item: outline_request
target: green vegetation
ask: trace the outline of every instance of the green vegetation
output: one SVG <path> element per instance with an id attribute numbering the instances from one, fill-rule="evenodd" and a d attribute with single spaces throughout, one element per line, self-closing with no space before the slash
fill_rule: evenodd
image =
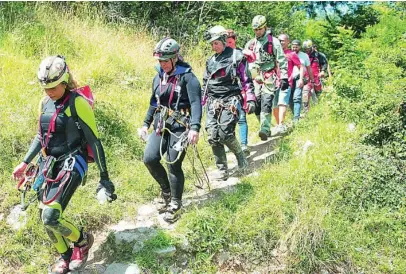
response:
<path id="1" fill-rule="evenodd" d="M 406 107 L 400 107 L 406 100 L 406 56 L 406 28 L 404 4 L 375 4 L 355 12 L 354 17 L 364 15 L 365 25 L 349 17 L 333 20 L 305 16 L 305 8 L 291 9 L 297 3 L 265 3 L 275 11 L 267 15 L 276 33 L 287 31 L 291 37 L 316 39 L 321 49 L 329 54 L 334 77 L 329 83 L 332 87 L 322 100 L 281 144 L 276 158 L 259 170 L 259 175 L 245 177 L 235 190 L 199 208 L 192 208 L 183 215 L 175 232 L 171 233 L 160 231 L 156 237 L 147 242 L 141 252 L 132 254 L 132 245 L 116 245 L 111 236 L 102 250 L 115 256 L 109 260 L 135 262 L 150 273 L 168 273 L 173 259 L 157 259 L 152 250 L 180 243 L 183 236 L 190 242 L 187 267 L 195 273 L 206 273 L 247 271 L 285 264 L 285 273 L 316 273 L 324 270 L 330 273 L 403 273 L 406 268 L 406 199 L 406 127 Z M 128 216 L 134 216 L 138 206 L 158 196 L 158 186 L 149 175 L 141 161 L 144 144 L 136 136 L 147 108 L 154 63 L 151 53 L 157 37 L 166 31 L 165 24 L 178 24 L 188 19 L 192 22 L 170 32 L 182 38 L 183 52 L 200 79 L 210 50 L 200 37 L 206 26 L 203 22 L 223 23 L 240 31 L 243 42 L 249 35 L 249 18 L 258 12 L 260 6 L 244 3 L 208 2 L 203 10 L 201 3 L 160 3 L 159 13 L 168 15 L 176 8 L 178 16 L 164 16 L 153 24 L 158 3 L 59 3 L 17 3 L 0 4 L 0 177 L 3 192 L 0 199 L 0 270 L 11 273 L 42 273 L 53 259 L 54 252 L 39 220 L 35 205 L 28 209 L 26 227 L 16 232 L 10 230 L 5 220 L 13 206 L 19 203 L 19 194 L 10 178 L 12 168 L 20 162 L 36 131 L 38 102 L 43 95 L 37 84 L 35 72 L 40 61 L 45 56 L 58 53 L 66 56 L 71 69 L 80 84 L 89 84 L 96 95 L 96 116 L 101 137 L 106 149 L 109 169 L 120 198 L 112 204 L 99 206 L 94 197 L 98 177 L 96 167 L 92 165 L 87 184 L 78 189 L 65 214 L 71 219 L 92 231 L 99 230 Z M 205 164 L 212 164 L 210 149 L 202 137 L 199 146 Z M 250 116 L 250 143 L 257 142 L 255 117 Z M 187 192 L 193 191 L 191 166 L 186 162 Z M 231 256 L 221 267 L 219 256 L 226 252 Z M 309 139 L 313 144 L 305 154 L 302 148 Z M 286 13 L 297 16 L 298 20 L 288 20 Z M 355 123 L 355 131 L 349 130 L 348 123 Z M 174 18 L 183 18 L 183 21 L 167 21 Z M 372 13 L 376 18 L 372 21 L 367 20 Z M 224 11 L 219 17 L 216 10 Z M 199 15 L 199 7 L 205 12 Z"/>

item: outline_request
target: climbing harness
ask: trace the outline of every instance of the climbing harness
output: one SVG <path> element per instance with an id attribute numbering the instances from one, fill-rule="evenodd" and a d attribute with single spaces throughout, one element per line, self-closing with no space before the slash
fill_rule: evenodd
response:
<path id="1" fill-rule="evenodd" d="M 233 122 L 237 117 L 238 119 L 238 108 L 237 108 L 239 101 L 240 98 L 238 96 L 234 96 L 229 98 L 226 102 L 222 99 L 217 98 L 213 99 L 209 98 L 209 108 L 208 113 L 212 115 L 212 116 L 216 116 L 217 114 L 217 124 L 220 126 L 226 126 Z M 223 123 L 219 122 L 222 114 L 224 110 L 228 110 L 233 114 L 229 120 Z"/>
<path id="2" fill-rule="evenodd" d="M 73 152 L 67 155 L 63 155 L 56 159 L 55 157 L 51 156 L 47 156 L 44 166 L 41 173 L 43 175 L 45 183 L 42 202 L 43 204 L 47 205 L 51 203 L 57 199 L 62 193 L 63 189 L 65 185 L 71 178 L 71 173 L 74 168 L 78 171 L 82 179 L 86 176 L 87 166 L 86 162 L 81 155 L 78 154 L 78 150 Z M 63 161 L 63 165 L 57 176 L 53 179 L 51 178 L 53 174 L 52 173 L 55 163 Z M 54 183 L 59 184 L 58 188 L 55 194 L 51 199 L 47 199 L 47 195 L 51 188 Z"/>

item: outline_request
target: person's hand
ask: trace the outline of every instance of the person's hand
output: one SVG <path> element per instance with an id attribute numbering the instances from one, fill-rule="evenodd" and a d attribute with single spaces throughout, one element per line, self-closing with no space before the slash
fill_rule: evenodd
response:
<path id="1" fill-rule="evenodd" d="M 285 90 L 289 88 L 289 86 L 288 79 L 281 79 L 280 82 L 280 86 L 281 90 Z"/>
<path id="2" fill-rule="evenodd" d="M 193 145 L 193 144 L 197 144 L 199 140 L 199 132 L 198 132 L 194 130 L 190 130 L 188 134 L 188 142 Z"/>
<path id="3" fill-rule="evenodd" d="M 144 126 L 142 128 L 138 129 L 138 134 L 140 139 L 144 141 L 148 140 L 147 139 L 148 133 L 148 127 Z"/>
<path id="4" fill-rule="evenodd" d="M 18 166 L 14 168 L 12 175 L 12 176 L 14 180 L 18 180 L 22 178 L 24 174 L 25 170 L 27 166 L 27 164 L 23 162 L 21 162 Z"/>
<path id="5" fill-rule="evenodd" d="M 246 49 L 243 49 L 242 54 L 243 52 L 243 54 L 246 58 L 249 64 L 250 63 L 255 62 L 256 58 L 256 56 L 254 52 L 250 50 Z"/>
<path id="6" fill-rule="evenodd" d="M 113 183 L 108 179 L 101 179 L 98 186 L 96 190 L 97 198 L 98 199 L 100 204 L 104 203 L 106 201 L 111 202 L 117 199 L 117 195 L 114 193 L 115 189 L 115 187 Z"/>
<path id="7" fill-rule="evenodd" d="M 322 70 L 319 74 L 320 79 L 321 78 L 325 78 L 325 72 L 323 71 Z"/>
<path id="8" fill-rule="evenodd" d="M 251 114 L 255 112 L 256 106 L 255 102 L 253 101 L 248 101 L 247 104 L 247 114 Z"/>
<path id="9" fill-rule="evenodd" d="M 304 82 L 303 79 L 300 78 L 297 82 L 297 84 L 298 88 L 302 88 L 304 86 Z"/>

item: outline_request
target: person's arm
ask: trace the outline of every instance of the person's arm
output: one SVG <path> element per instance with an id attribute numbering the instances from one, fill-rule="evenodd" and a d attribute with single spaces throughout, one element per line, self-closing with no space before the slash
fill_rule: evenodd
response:
<path id="1" fill-rule="evenodd" d="M 296 53 L 292 53 L 291 55 L 291 59 L 293 63 L 294 66 L 298 67 L 299 71 L 299 81 L 298 86 L 299 88 L 303 87 L 304 83 L 303 81 L 304 73 L 304 69 L 302 64 L 297 54 Z"/>
<path id="2" fill-rule="evenodd" d="M 90 146 L 94 155 L 95 161 L 97 164 L 100 171 L 100 175 L 108 178 L 108 173 L 105 159 L 105 155 L 103 147 L 98 137 L 98 131 L 96 125 L 94 113 L 91 107 L 88 103 L 83 97 L 77 96 L 75 99 L 75 106 L 78 117 L 79 124 L 84 134 L 85 139 Z"/>
<path id="3" fill-rule="evenodd" d="M 201 125 L 202 112 L 201 95 L 202 97 L 201 91 L 201 87 L 199 82 L 195 75 L 192 73 L 189 73 L 185 74 L 186 87 L 188 95 L 189 100 L 191 105 L 191 118 L 190 125 L 191 129 L 197 132 L 199 132 Z"/>
<path id="4" fill-rule="evenodd" d="M 255 102 L 256 100 L 254 92 L 253 83 L 251 76 L 251 74 L 248 68 L 248 62 L 246 58 L 243 58 L 239 65 L 237 69 L 237 74 L 240 80 L 241 85 L 242 89 L 246 92 L 247 97 L 247 101 L 253 101 Z"/>
<path id="5" fill-rule="evenodd" d="M 237 74 L 240 80 L 242 91 L 245 91 L 245 97 L 243 97 L 244 102 L 243 103 L 243 107 L 247 112 L 249 114 L 253 113 L 255 111 L 256 101 L 252 77 L 248 67 L 248 62 L 246 58 L 244 57 L 240 63 L 237 69 Z"/>
<path id="6" fill-rule="evenodd" d="M 155 99 L 155 94 L 154 85 L 157 77 L 160 77 L 157 75 L 154 79 L 152 85 L 152 92 L 150 100 L 150 105 L 144 119 L 143 126 L 147 128 L 147 130 L 150 126 L 153 120 L 153 117 L 157 107 L 158 107 L 156 97 Z"/>
<path id="7" fill-rule="evenodd" d="M 283 49 L 279 41 L 279 40 L 274 37 L 273 38 L 273 46 L 274 44 L 273 50 L 276 57 L 277 65 L 279 69 L 280 73 L 280 78 L 283 79 L 288 79 L 288 62 L 283 50 Z"/>
<path id="8" fill-rule="evenodd" d="M 28 151 L 24 157 L 23 162 L 27 164 L 31 162 L 40 151 L 41 149 L 40 135 L 39 132 L 38 132 L 30 146 L 30 147 Z"/>

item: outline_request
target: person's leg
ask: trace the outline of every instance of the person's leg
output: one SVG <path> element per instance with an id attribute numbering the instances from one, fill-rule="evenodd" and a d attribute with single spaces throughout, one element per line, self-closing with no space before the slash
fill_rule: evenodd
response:
<path id="1" fill-rule="evenodd" d="M 179 152 L 173 149 L 174 145 L 180 140 L 176 137 L 180 137 L 185 130 L 180 128 L 177 131 L 176 128 L 173 132 L 176 136 L 170 136 L 168 144 L 167 157 L 167 162 L 175 162 L 167 165 L 170 185 L 172 195 L 170 204 L 168 206 L 167 212 L 164 217 L 165 220 L 169 222 L 174 222 L 179 219 L 180 215 L 179 211 L 182 206 L 182 197 L 184 189 L 184 180 L 185 182 L 184 174 L 182 168 L 182 163 L 186 154 L 186 151 Z"/>
<path id="2" fill-rule="evenodd" d="M 52 273 L 65 273 L 69 270 L 72 259 L 75 260 L 73 267 L 81 267 L 86 260 L 88 252 L 93 242 L 93 237 L 89 234 L 81 232 L 77 227 L 63 217 L 63 213 L 77 188 L 81 184 L 82 179 L 79 173 L 74 169 L 71 173 L 70 177 L 63 187 L 61 194 L 54 201 L 47 205 L 42 205 L 41 218 L 47 233 L 58 252 L 61 256 L 60 260 L 52 266 Z M 61 182 L 57 182 L 52 184 L 50 188 L 46 190 L 46 200 L 48 201 L 56 196 Z M 81 244 L 83 253 L 80 258 L 72 256 L 72 253 L 75 253 L 69 246 L 68 240 L 74 243 L 75 247 Z M 58 166 L 54 170 L 55 176 L 63 165 L 63 163 L 58 163 Z"/>
<path id="3" fill-rule="evenodd" d="M 167 140 L 169 136 L 169 132 L 163 132 L 158 136 L 154 131 L 148 139 L 148 141 L 144 153 L 143 161 L 148 170 L 153 178 L 157 181 L 161 188 L 162 192 L 167 194 L 170 193 L 170 186 L 166 170 L 160 162 L 161 158 L 161 154 L 160 150 L 161 146 L 161 139 L 162 141 L 162 154 L 166 153 L 167 147 Z"/>
<path id="4" fill-rule="evenodd" d="M 302 102 L 302 88 L 297 87 L 297 81 L 299 80 L 296 80 L 294 86 L 295 86 L 294 90 L 293 99 L 293 112 L 294 116 L 293 120 L 294 122 L 299 120 L 300 119 L 300 115 Z"/>
<path id="5" fill-rule="evenodd" d="M 226 154 L 224 146 L 220 141 L 219 132 L 220 131 L 219 126 L 217 122 L 218 117 L 216 113 L 212 108 L 213 107 L 211 102 L 208 102 L 207 108 L 206 123 L 206 130 L 208 134 L 208 141 L 212 149 L 213 154 L 215 159 L 215 163 L 221 174 L 219 179 L 226 180 L 228 179 L 228 168 Z"/>
<path id="6" fill-rule="evenodd" d="M 235 135 L 235 131 L 236 123 L 238 116 L 237 117 L 228 109 L 223 109 L 221 117 L 220 122 L 223 126 L 220 126 L 220 138 L 221 142 L 225 144 L 236 157 L 237 159 L 239 169 L 245 169 L 248 165 L 248 163 L 240 145 Z M 232 121 L 228 123 L 227 121 Z"/>
<path id="7" fill-rule="evenodd" d="M 261 100 L 260 127 L 259 137 L 264 141 L 270 136 L 271 122 L 272 104 L 274 95 L 270 93 L 263 93 L 262 96 Z"/>
<path id="8" fill-rule="evenodd" d="M 303 107 L 304 114 L 306 114 L 309 110 L 309 99 L 312 86 L 310 83 L 306 85 L 305 85 L 303 89 L 302 97 Z"/>
<path id="9" fill-rule="evenodd" d="M 272 105 L 273 109 L 272 111 L 276 122 L 276 125 L 279 125 L 280 122 L 279 117 L 279 107 L 278 103 L 279 101 L 280 89 L 279 89 L 275 92 L 275 96 L 274 96 Z"/>
<path id="10" fill-rule="evenodd" d="M 289 100 L 291 92 L 291 88 L 289 86 L 289 88 L 285 90 L 281 90 L 279 96 L 278 104 L 279 108 L 279 124 L 283 124 L 285 119 L 287 108 L 288 103 L 289 105 Z"/>
<path id="11" fill-rule="evenodd" d="M 246 113 L 244 109 L 242 107 L 241 103 L 238 104 L 239 118 L 238 122 L 239 128 L 240 138 L 241 144 L 246 146 L 248 143 L 248 127 L 246 117 Z"/>

